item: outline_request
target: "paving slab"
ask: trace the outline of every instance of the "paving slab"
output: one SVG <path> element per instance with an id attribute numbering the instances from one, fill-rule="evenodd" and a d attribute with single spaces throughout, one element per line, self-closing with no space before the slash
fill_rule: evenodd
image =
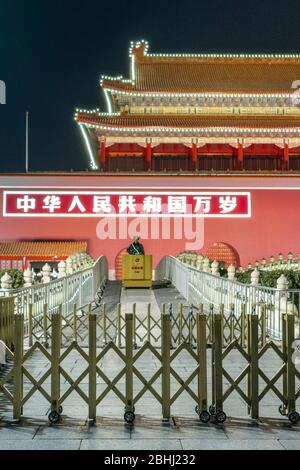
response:
<path id="1" fill-rule="evenodd" d="M 53 440 L 49 441 L 39 440 L 31 440 L 31 441 L 19 439 L 15 441 L 16 440 L 4 440 L 0 439 L 0 450 L 17 450 L 36 451 L 55 450 L 59 451 L 64 450 L 80 450 L 81 439 L 67 440 Z"/>
<path id="2" fill-rule="evenodd" d="M 184 450 L 238 450 L 284 450 L 283 445 L 279 441 L 275 440 L 268 439 L 261 441 L 260 439 L 242 440 L 217 440 L 215 441 L 206 439 L 198 440 L 191 439 L 187 441 L 185 440 L 181 442 Z"/>
<path id="3" fill-rule="evenodd" d="M 292 439 L 284 440 L 280 439 L 279 441 L 282 446 L 287 450 L 300 450 L 300 439 L 298 440 Z"/>
<path id="4" fill-rule="evenodd" d="M 164 439 L 163 441 L 159 439 L 145 439 L 123 440 L 118 439 L 113 441 L 108 439 L 96 440 L 90 440 L 82 439 L 80 450 L 111 450 L 113 451 L 117 449 L 121 451 L 124 450 L 132 451 L 147 450 L 151 451 L 152 450 L 182 450 L 181 440 L 177 439 Z"/>

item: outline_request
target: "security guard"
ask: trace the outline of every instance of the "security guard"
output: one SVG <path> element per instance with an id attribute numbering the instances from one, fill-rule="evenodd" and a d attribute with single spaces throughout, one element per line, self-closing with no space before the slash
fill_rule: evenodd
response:
<path id="1" fill-rule="evenodd" d="M 127 250 L 128 254 L 131 255 L 143 255 L 145 254 L 143 245 L 139 242 L 140 238 L 139 236 L 135 236 L 132 243 Z"/>

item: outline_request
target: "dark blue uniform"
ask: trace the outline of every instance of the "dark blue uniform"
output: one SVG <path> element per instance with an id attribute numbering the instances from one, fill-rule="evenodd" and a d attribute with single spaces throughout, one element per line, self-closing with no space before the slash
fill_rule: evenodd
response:
<path id="1" fill-rule="evenodd" d="M 145 254 L 143 245 L 141 243 L 137 242 L 136 243 L 132 243 L 127 250 L 128 254 L 133 255 L 143 255 Z"/>

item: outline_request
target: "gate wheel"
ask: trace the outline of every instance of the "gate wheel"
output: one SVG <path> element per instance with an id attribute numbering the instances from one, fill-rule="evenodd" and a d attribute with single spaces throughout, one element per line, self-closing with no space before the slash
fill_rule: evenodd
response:
<path id="1" fill-rule="evenodd" d="M 60 414 L 56 411 L 51 411 L 48 417 L 49 422 L 52 424 L 57 424 L 60 420 L 61 419 Z"/>
<path id="2" fill-rule="evenodd" d="M 227 417 L 225 413 L 226 412 L 220 411 L 219 410 L 216 414 L 215 418 L 217 423 L 219 424 L 223 424 L 226 421 Z"/>
<path id="3" fill-rule="evenodd" d="M 124 415 L 124 419 L 127 424 L 133 424 L 135 420 L 135 416 L 134 412 L 130 411 L 126 411 Z"/>
<path id="4" fill-rule="evenodd" d="M 292 411 L 288 414 L 288 418 L 292 424 L 297 424 L 300 418 L 300 416 L 298 412 L 296 411 Z"/>
<path id="5" fill-rule="evenodd" d="M 208 411 L 204 410 L 205 411 L 200 412 L 199 417 L 201 422 L 205 424 L 206 424 L 210 421 L 211 417 L 211 416 Z"/>

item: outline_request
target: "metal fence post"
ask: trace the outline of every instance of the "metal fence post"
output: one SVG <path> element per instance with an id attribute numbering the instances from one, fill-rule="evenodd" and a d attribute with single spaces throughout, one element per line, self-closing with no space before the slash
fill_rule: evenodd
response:
<path id="1" fill-rule="evenodd" d="M 282 314 L 281 318 L 282 326 L 282 338 L 281 342 L 282 344 L 282 351 L 284 359 L 286 366 L 284 370 L 283 369 L 282 381 L 284 401 L 284 407 L 286 411 L 287 405 L 288 388 L 287 377 L 287 344 L 288 346 L 287 338 L 287 320 L 286 318 L 287 314 Z"/>
<path id="2" fill-rule="evenodd" d="M 147 339 L 150 344 L 151 342 L 151 304 L 148 304 L 147 309 Z"/>
<path id="3" fill-rule="evenodd" d="M 171 320 L 169 314 L 164 313 L 161 320 L 162 328 L 162 412 L 164 421 L 169 421 L 171 416 L 170 395 L 170 358 L 171 336 Z"/>
<path id="4" fill-rule="evenodd" d="M 223 382 L 222 359 L 223 331 L 222 330 L 222 318 L 220 314 L 214 314 L 213 317 L 214 349 L 213 347 L 213 372 L 214 376 L 213 385 L 213 392 L 215 412 L 223 411 Z"/>
<path id="5" fill-rule="evenodd" d="M 248 314 L 248 343 L 250 347 L 249 350 L 250 362 L 249 387 L 250 385 L 249 394 L 251 406 L 251 419 L 259 419 L 259 403 L 258 399 L 259 395 L 259 376 L 258 371 L 259 367 L 258 358 L 258 316 L 255 314 Z"/>
<path id="6" fill-rule="evenodd" d="M 29 342 L 29 346 L 30 348 L 33 344 L 33 305 L 31 302 L 28 307 L 28 326 Z"/>
<path id="7" fill-rule="evenodd" d="M 121 348 L 122 346 L 122 332 L 121 315 L 121 305 L 122 304 L 118 303 L 117 308 L 117 327 L 118 343 L 118 347 Z"/>
<path id="8" fill-rule="evenodd" d="M 193 305 L 191 305 L 189 311 L 189 317 L 188 321 L 189 329 L 189 344 L 192 348 L 193 346 Z"/>
<path id="9" fill-rule="evenodd" d="M 235 306 L 233 302 L 230 307 L 230 340 L 231 342 L 234 341 L 235 337 L 234 333 L 235 329 L 234 331 L 235 312 Z"/>
<path id="10" fill-rule="evenodd" d="M 137 306 L 135 302 L 133 305 L 133 326 L 134 344 L 134 349 L 137 349 L 137 333 L 136 316 L 136 308 Z"/>
<path id="11" fill-rule="evenodd" d="M 96 340 L 97 319 L 96 315 L 92 313 L 92 307 L 93 306 L 89 305 L 89 312 L 88 316 L 89 320 L 89 422 L 96 422 L 96 404 L 97 382 L 97 338 Z"/>
<path id="12" fill-rule="evenodd" d="M 295 411 L 296 406 L 295 395 L 295 389 L 296 385 L 295 384 L 296 380 L 295 365 L 292 357 L 293 355 L 293 344 L 295 337 L 295 319 L 294 314 L 286 314 L 286 352 L 287 384 L 287 409 L 288 413 Z"/>
<path id="13" fill-rule="evenodd" d="M 73 307 L 73 339 L 76 343 L 77 341 L 77 304 L 74 304 Z"/>
<path id="14" fill-rule="evenodd" d="M 44 343 L 44 344 L 47 349 L 49 345 L 48 344 L 48 304 L 44 304 L 43 311 L 43 325 Z"/>
<path id="15" fill-rule="evenodd" d="M 107 343 L 107 326 L 106 309 L 106 304 L 103 304 L 103 329 L 104 345 L 108 344 Z"/>
<path id="16" fill-rule="evenodd" d="M 246 338 L 246 327 L 245 323 L 246 317 L 245 318 L 246 312 L 246 306 L 247 305 L 243 304 L 241 306 L 241 344 L 242 348 L 245 348 Z"/>
<path id="17" fill-rule="evenodd" d="M 213 304 L 210 304 L 209 309 L 209 342 L 212 343 L 213 341 L 213 316 L 214 308 Z"/>
<path id="18" fill-rule="evenodd" d="M 225 331 L 225 308 L 224 304 L 221 304 L 220 307 L 220 311 L 219 311 L 221 318 L 221 328 L 222 348 L 224 345 L 224 347 L 226 346 Z"/>
<path id="19" fill-rule="evenodd" d="M 133 350 L 134 334 L 133 327 L 134 329 L 133 318 L 133 314 L 126 314 L 125 317 L 126 344 L 126 353 L 125 351 L 126 363 L 125 365 L 126 369 L 126 403 L 125 412 L 134 412 L 133 393 Z"/>
<path id="20" fill-rule="evenodd" d="M 14 329 L 14 358 L 13 381 L 13 416 L 14 420 L 20 420 L 22 413 L 23 387 L 23 355 L 24 327 L 24 315 L 15 315 Z"/>
<path id="21" fill-rule="evenodd" d="M 59 412 L 60 388 L 60 363 L 61 341 L 61 318 L 62 306 L 60 306 L 58 313 L 52 314 L 52 333 L 51 356 L 51 411 Z"/>
<path id="22" fill-rule="evenodd" d="M 82 280 L 83 274 L 81 271 L 79 274 L 79 304 L 81 308 L 83 305 L 83 291 Z"/>
<path id="23" fill-rule="evenodd" d="M 264 303 L 261 307 L 261 341 L 262 347 L 265 346 L 266 342 L 266 335 L 267 337 L 266 330 L 267 330 L 266 325 L 266 307 Z"/>
<path id="24" fill-rule="evenodd" d="M 179 304 L 179 341 L 179 346 L 180 346 L 182 342 L 183 332 L 183 303 Z"/>
<path id="25" fill-rule="evenodd" d="M 203 305 L 199 305 L 199 312 L 197 316 L 197 344 L 198 366 L 198 401 L 199 411 L 207 411 L 207 352 L 206 329 L 206 316 L 203 312 Z"/>

